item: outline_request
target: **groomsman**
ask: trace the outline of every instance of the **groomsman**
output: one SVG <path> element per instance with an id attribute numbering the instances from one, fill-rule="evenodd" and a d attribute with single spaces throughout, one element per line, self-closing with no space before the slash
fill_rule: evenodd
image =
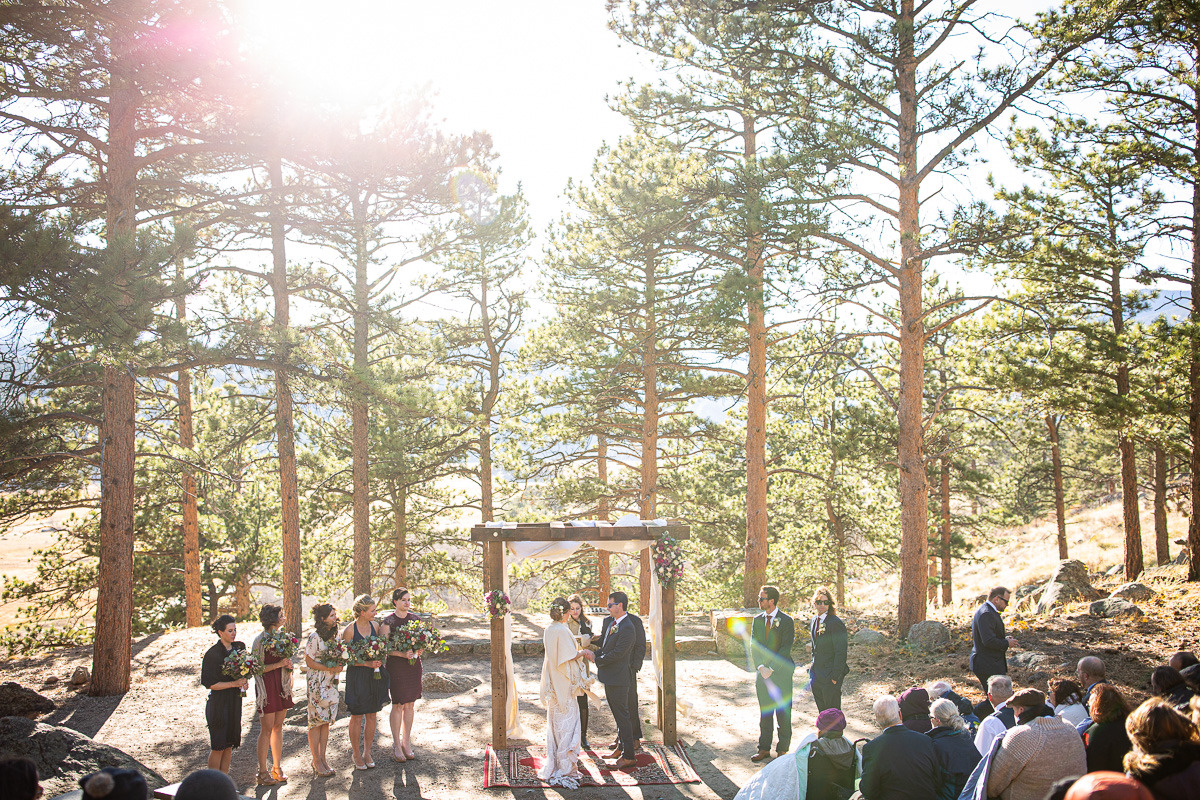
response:
<path id="1" fill-rule="evenodd" d="M 831 708 L 840 709 L 843 680 L 849 670 L 847 662 L 848 636 L 846 626 L 836 615 L 831 593 L 823 587 L 815 592 L 812 599 L 816 614 L 809 624 L 813 658 L 809 668 L 811 690 L 819 712 Z"/>
<path id="2" fill-rule="evenodd" d="M 761 613 L 753 619 L 751 634 L 752 663 L 756 664 L 756 692 L 760 713 L 760 734 L 757 753 L 750 758 L 757 763 L 769 757 L 777 719 L 778 731 L 777 754 L 782 756 L 790 749 L 794 662 L 791 656 L 795 635 L 794 619 L 778 609 L 780 592 L 775 586 L 762 586 L 758 596 Z"/>
<path id="3" fill-rule="evenodd" d="M 599 652 L 584 651 L 584 656 L 597 664 L 597 678 L 604 686 L 606 699 L 613 714 L 618 732 L 619 750 L 620 757 L 612 766 L 619 770 L 636 766 L 635 744 L 629 706 L 629 682 L 633 680 L 632 655 L 636 638 L 635 626 L 627 613 L 628 599 L 626 593 L 617 591 L 608 596 L 608 610 L 611 620 L 605 628 Z"/>

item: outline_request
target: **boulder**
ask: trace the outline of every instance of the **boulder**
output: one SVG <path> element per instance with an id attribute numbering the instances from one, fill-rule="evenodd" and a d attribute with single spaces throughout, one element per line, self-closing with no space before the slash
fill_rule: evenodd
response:
<path id="1" fill-rule="evenodd" d="M 0 717 L 12 716 L 33 719 L 54 710 L 56 706 L 54 702 L 35 691 L 22 686 L 14 682 L 6 682 L 0 685 Z"/>
<path id="2" fill-rule="evenodd" d="M 1144 612 L 1137 606 L 1122 598 L 1108 598 L 1091 603 L 1089 613 L 1094 616 L 1109 618 L 1138 618 L 1143 616 Z"/>
<path id="3" fill-rule="evenodd" d="M 433 671 L 422 674 L 422 689 L 426 692 L 452 694 L 467 691 L 481 684 L 480 680 L 471 676 L 455 675 Z"/>
<path id="4" fill-rule="evenodd" d="M 0 719 L 0 759 L 27 758 L 35 761 L 45 795 L 51 797 L 78 789 L 78 780 L 107 766 L 137 770 L 144 776 L 151 791 L 164 786 L 168 783 L 153 770 L 117 748 L 97 742 L 69 728 L 47 725 L 23 718 L 9 716 Z"/>
<path id="5" fill-rule="evenodd" d="M 74 688 L 79 688 L 89 683 L 91 679 L 89 669 L 84 666 L 79 666 L 75 668 L 70 680 L 70 685 Z"/>
<path id="6" fill-rule="evenodd" d="M 1047 665 L 1051 663 L 1051 658 L 1046 654 L 1034 651 L 1022 651 L 1007 656 L 1007 662 L 1011 668 L 1013 666 L 1028 669 L 1032 669 L 1038 667 Z"/>
<path id="7" fill-rule="evenodd" d="M 1035 593 L 1041 586 L 1037 584 L 1029 584 L 1027 585 L 1023 585 L 1017 588 L 1014 593 L 1015 594 L 1015 598 L 1019 600 L 1027 596 Z"/>
<path id="8" fill-rule="evenodd" d="M 1132 602 L 1143 601 L 1148 601 L 1157 595 L 1157 592 L 1144 584 L 1137 582 L 1131 582 L 1120 585 L 1110 596 L 1112 598 L 1121 598 Z"/>
<path id="9" fill-rule="evenodd" d="M 472 642 L 464 640 L 450 639 L 446 640 L 447 647 L 446 654 L 450 656 L 461 656 L 471 654 L 473 646 Z"/>
<path id="10" fill-rule="evenodd" d="M 881 633 L 872 629 L 864 628 L 853 634 L 851 641 L 855 644 L 871 646 L 880 644 L 884 642 L 886 637 Z"/>
<path id="11" fill-rule="evenodd" d="M 926 620 L 913 624 L 908 631 L 907 641 L 910 646 L 925 651 L 937 651 L 942 649 L 950 643 L 950 634 L 948 628 L 940 622 L 932 620 Z"/>
<path id="12" fill-rule="evenodd" d="M 712 614 L 712 623 L 713 637 L 718 655 L 736 663 L 746 663 L 746 646 L 744 642 L 749 640 L 753 618 L 759 612 L 749 609 L 725 609 Z M 797 644 L 800 644 L 801 637 L 797 637 Z"/>
<path id="13" fill-rule="evenodd" d="M 1111 567 L 1104 572 L 1105 576 L 1110 577 L 1116 576 L 1122 572 L 1124 568 L 1122 564 L 1116 564 Z"/>
<path id="14" fill-rule="evenodd" d="M 48 675 L 43 681 L 43 686 L 45 687 L 57 685 L 61 681 L 58 677 L 54 675 Z"/>
<path id="15" fill-rule="evenodd" d="M 1079 560 L 1064 560 L 1058 565 L 1041 595 L 1037 607 L 1037 613 L 1045 613 L 1068 602 L 1077 600 L 1090 601 L 1099 599 L 1102 595 L 1090 584 L 1086 566 Z"/>

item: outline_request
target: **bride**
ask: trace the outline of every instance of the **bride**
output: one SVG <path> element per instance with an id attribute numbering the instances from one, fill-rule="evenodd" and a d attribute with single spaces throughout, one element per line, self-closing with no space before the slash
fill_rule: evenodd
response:
<path id="1" fill-rule="evenodd" d="M 569 613 L 570 605 L 566 599 L 558 597 L 550 605 L 551 622 L 544 634 L 545 657 L 541 676 L 540 697 L 547 710 L 547 729 L 546 758 L 537 776 L 551 785 L 575 789 L 583 775 L 577 766 L 581 751 L 581 723 L 578 704 L 576 698 L 584 693 L 587 677 L 575 639 L 564 620 Z"/>

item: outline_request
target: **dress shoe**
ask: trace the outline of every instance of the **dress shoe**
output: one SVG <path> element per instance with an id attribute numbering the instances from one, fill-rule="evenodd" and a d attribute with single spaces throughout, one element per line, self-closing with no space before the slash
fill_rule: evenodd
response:
<path id="1" fill-rule="evenodd" d="M 636 767 L 637 766 L 637 762 L 635 758 L 623 758 L 625 757 L 619 759 L 611 765 L 613 769 L 623 770 Z"/>
<path id="2" fill-rule="evenodd" d="M 750 757 L 750 761 L 757 763 L 769 759 L 771 754 L 769 750 L 759 750 L 756 754 Z"/>

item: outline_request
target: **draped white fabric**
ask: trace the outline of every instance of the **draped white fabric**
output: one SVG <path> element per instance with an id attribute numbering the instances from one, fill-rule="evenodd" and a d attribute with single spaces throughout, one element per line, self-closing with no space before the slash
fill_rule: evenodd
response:
<path id="1" fill-rule="evenodd" d="M 616 525 L 624 526 L 639 525 L 650 527 L 667 525 L 664 520 L 640 520 L 632 516 L 623 518 L 614 523 L 589 521 L 573 522 L 568 527 L 580 529 L 583 539 L 578 541 L 557 540 L 546 542 L 506 542 L 514 564 L 531 558 L 549 561 L 559 561 L 573 555 L 585 542 L 607 552 L 627 554 L 637 553 L 650 547 L 652 540 L 613 541 L 596 536 L 587 536 L 587 530 Z M 506 727 L 510 738 L 525 738 L 517 713 L 517 688 L 512 653 L 512 636 L 511 615 L 506 615 L 503 646 L 506 657 L 507 702 L 506 709 Z M 650 621 L 648 633 L 650 637 L 656 684 L 662 690 L 662 590 L 653 568 L 651 574 Z M 677 697 L 677 710 L 685 716 L 690 710 L 691 704 Z M 508 592 L 508 556 L 506 553 L 504 569 L 504 592 Z M 516 523 L 489 523 L 488 527 L 514 528 Z"/>

